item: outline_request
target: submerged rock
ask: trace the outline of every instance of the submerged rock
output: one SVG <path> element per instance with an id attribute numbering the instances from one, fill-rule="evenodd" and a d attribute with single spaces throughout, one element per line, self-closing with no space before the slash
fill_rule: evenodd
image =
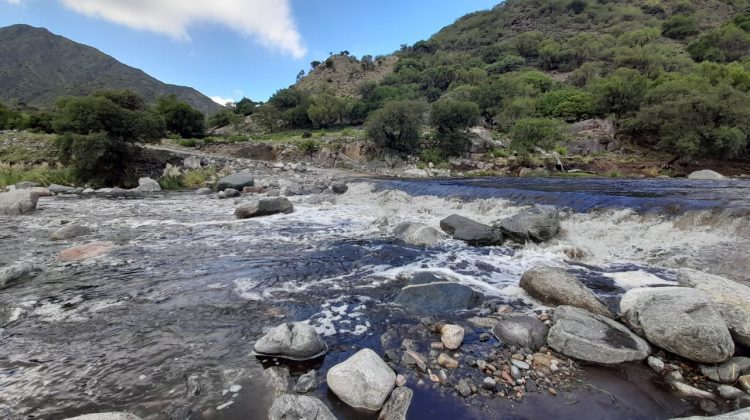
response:
<path id="1" fill-rule="evenodd" d="M 498 340 L 506 344 L 529 349 L 536 351 L 546 344 L 547 339 L 548 329 L 541 321 L 534 317 L 524 315 L 506 314 L 500 316 L 499 320 L 492 328 L 492 332 Z"/>
<path id="2" fill-rule="evenodd" d="M 327 379 L 329 389 L 333 392 L 344 402 L 353 407 L 379 411 L 395 386 L 396 373 L 372 350 L 366 348 L 356 353 L 345 361 L 332 367 L 328 372 Z"/>
<path id="3" fill-rule="evenodd" d="M 704 363 L 720 363 L 726 361 L 733 355 L 735 348 L 726 323 L 714 306 L 709 295 L 699 290 L 679 287 L 667 287 L 663 288 L 642 288 L 629 290 L 622 298 L 620 306 L 624 318 L 634 331 L 643 336 L 654 345 L 691 360 Z"/>
<path id="4" fill-rule="evenodd" d="M 538 267 L 526 271 L 521 278 L 519 286 L 534 298 L 547 305 L 567 305 L 585 309 L 593 313 L 605 316 L 609 318 L 614 318 L 612 312 L 582 283 L 573 275 L 562 269 L 550 267 Z"/>
<path id="5" fill-rule="evenodd" d="M 87 414 L 69 418 L 64 420 L 141 420 L 141 418 L 129 413 L 115 412 L 106 412 L 108 413 L 103 413 Z"/>
<path id="6" fill-rule="evenodd" d="M 53 232 L 50 236 L 50 240 L 66 240 L 81 236 L 87 235 L 91 233 L 91 229 L 86 226 L 76 223 L 70 223 Z"/>
<path id="7" fill-rule="evenodd" d="M 718 180 L 726 178 L 717 172 L 710 170 L 699 170 L 692 173 L 688 175 L 688 179 L 695 180 Z"/>
<path id="8" fill-rule="evenodd" d="M 292 379 L 289 370 L 286 366 L 273 366 L 264 370 L 263 374 L 269 385 L 273 388 L 277 395 L 288 392 L 292 390 Z"/>
<path id="9" fill-rule="evenodd" d="M 633 333 L 624 326 L 606 317 L 581 309 L 570 306 L 561 306 L 556 309 L 553 320 L 554 324 L 550 330 L 547 339 L 549 346 L 565 355 L 579 360 L 606 365 L 610 365 L 633 361 L 638 361 L 646 359 L 651 351 L 650 347 L 647 342 Z"/>
<path id="10" fill-rule="evenodd" d="M 431 273 L 424 272 L 416 274 L 394 299 L 394 303 L 419 311 L 429 313 L 445 313 L 474 308 L 480 304 L 482 295 L 469 287 L 453 282 L 448 279 L 439 277 Z"/>
<path id="11" fill-rule="evenodd" d="M 493 229 L 501 231 L 507 238 L 520 243 L 525 243 L 530 240 L 536 242 L 543 242 L 552 239 L 557 236 L 560 230 L 560 217 L 559 212 L 556 208 L 548 206 L 536 206 L 528 210 L 524 210 L 512 217 L 503 220 L 496 224 Z"/>
<path id="12" fill-rule="evenodd" d="M 0 194 L 0 214 L 10 216 L 23 214 L 33 212 L 37 206 L 39 196 L 28 190 L 15 190 Z"/>
<path id="13" fill-rule="evenodd" d="M 97 241 L 82 245 L 77 246 L 63 250 L 58 256 L 58 260 L 66 262 L 81 261 L 106 254 L 114 248 L 114 244 L 111 242 L 101 242 Z"/>
<path id="14" fill-rule="evenodd" d="M 443 234 L 436 229 L 420 223 L 408 222 L 404 222 L 397 226 L 394 231 L 394 235 L 399 239 L 411 245 L 418 246 L 432 246 L 440 242 L 443 238 Z"/>
<path id="15" fill-rule="evenodd" d="M 285 197 L 275 197 L 273 198 L 268 198 L 249 203 L 244 204 L 238 207 L 235 211 L 235 216 L 239 219 L 245 219 L 282 213 L 287 214 L 292 213 L 294 210 L 293 204 Z"/>
<path id="16" fill-rule="evenodd" d="M 236 190 L 242 190 L 245 186 L 254 186 L 254 178 L 250 174 L 246 173 L 235 173 L 220 179 L 217 185 L 218 191 L 222 191 L 228 188 L 232 188 Z"/>
<path id="17" fill-rule="evenodd" d="M 750 346 L 750 288 L 744 285 L 726 278 L 690 269 L 681 269 L 678 274 L 678 281 L 681 286 L 695 288 L 708 294 L 724 319 L 731 334 L 736 340 L 746 346 Z"/>
<path id="18" fill-rule="evenodd" d="M 461 326 L 449 324 L 445 324 L 441 329 L 441 341 L 445 348 L 450 350 L 454 350 L 458 349 L 461 345 L 465 334 L 465 330 Z"/>
<path id="19" fill-rule="evenodd" d="M 40 270 L 37 266 L 28 262 L 24 262 L 13 265 L 5 267 L 0 268 L 0 289 L 4 288 L 10 283 L 14 281 L 18 280 L 27 275 L 34 272 Z"/>
<path id="20" fill-rule="evenodd" d="M 317 373 L 315 370 L 311 370 L 306 373 L 300 376 L 294 388 L 294 392 L 301 393 L 306 393 L 311 391 L 315 389 L 318 385 L 317 377 Z"/>
<path id="21" fill-rule="evenodd" d="M 313 327 L 300 322 L 293 322 L 280 325 L 274 328 L 254 344 L 254 351 L 257 356 L 261 356 L 280 357 L 292 360 L 307 360 L 314 359 L 321 356 L 327 352 L 327 345 L 319 336 Z"/>
<path id="22" fill-rule="evenodd" d="M 463 241 L 471 245 L 484 246 L 501 245 L 503 242 L 503 236 L 501 232 L 493 229 L 489 226 L 472 220 L 459 215 L 454 214 L 440 221 L 440 225 L 441 229 L 453 237 L 454 239 Z"/>
<path id="23" fill-rule="evenodd" d="M 161 191 L 160 184 L 156 181 L 148 177 L 138 179 L 138 186 L 135 190 L 139 192 L 157 192 Z"/>
<path id="24" fill-rule="evenodd" d="M 275 399 L 268 413 L 269 420 L 336 420 L 336 418 L 326 406 L 318 399 L 313 397 L 301 395 L 284 394 Z"/>
<path id="25" fill-rule="evenodd" d="M 394 389 L 390 397 L 383 407 L 378 417 L 378 420 L 405 420 L 413 396 L 413 392 L 410 388 L 404 387 L 399 387 Z"/>

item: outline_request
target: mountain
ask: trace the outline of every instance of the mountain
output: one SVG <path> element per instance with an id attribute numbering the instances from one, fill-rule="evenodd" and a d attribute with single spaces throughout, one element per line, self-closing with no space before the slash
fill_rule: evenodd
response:
<path id="1" fill-rule="evenodd" d="M 94 48 L 80 44 L 41 28 L 21 24 L 0 28 L 0 102 L 8 104 L 23 104 L 39 108 L 50 108 L 59 97 L 86 95 L 101 89 L 128 89 L 138 93 L 151 103 L 161 96 L 173 94 L 202 112 L 212 114 L 223 108 L 193 88 L 166 84 L 137 69 L 124 64 Z"/>

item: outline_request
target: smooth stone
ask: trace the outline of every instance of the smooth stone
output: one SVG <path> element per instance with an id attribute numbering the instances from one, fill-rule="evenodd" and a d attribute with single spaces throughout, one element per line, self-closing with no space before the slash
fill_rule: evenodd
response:
<path id="1" fill-rule="evenodd" d="M 40 184 L 35 182 L 29 181 L 23 181 L 15 184 L 15 188 L 18 190 L 35 188 L 36 187 L 40 187 Z"/>
<path id="2" fill-rule="evenodd" d="M 746 391 L 746 392 L 750 392 L 750 375 L 743 375 L 738 378 L 738 383 L 742 389 Z"/>
<path id="3" fill-rule="evenodd" d="M 750 358 L 744 357 L 734 357 L 727 362 L 718 366 L 700 365 L 699 368 L 702 374 L 706 376 L 713 381 L 721 383 L 734 383 L 741 374 L 750 372 Z"/>
<path id="4" fill-rule="evenodd" d="M 383 407 L 378 417 L 378 420 L 405 420 L 413 395 L 413 391 L 407 387 L 397 387 L 392 392 L 389 398 Z"/>
<path id="5" fill-rule="evenodd" d="M 334 193 L 339 194 L 343 194 L 347 192 L 348 191 L 348 187 L 346 184 L 342 183 L 335 183 L 331 185 L 331 189 Z"/>
<path id="6" fill-rule="evenodd" d="M 115 412 L 108 412 L 104 413 L 100 413 L 88 414 L 68 418 L 64 420 L 141 420 L 141 418 L 129 413 Z"/>
<path id="7" fill-rule="evenodd" d="M 140 192 L 157 192 L 161 191 L 160 184 L 156 181 L 147 177 L 138 179 L 138 187 L 135 189 Z"/>
<path id="8" fill-rule="evenodd" d="M 714 400 L 716 397 L 712 393 L 705 391 L 699 389 L 681 382 L 672 382 L 671 384 L 674 389 L 678 395 L 688 398 L 703 399 Z"/>
<path id="9" fill-rule="evenodd" d="M 244 204 L 238 207 L 235 211 L 235 216 L 239 219 L 245 219 L 282 213 L 287 214 L 291 213 L 295 210 L 292 204 L 286 197 L 275 197 L 273 198 L 268 198 L 249 203 Z"/>
<path id="10" fill-rule="evenodd" d="M 644 360 L 649 356 L 651 349 L 647 342 L 634 334 L 624 326 L 606 317 L 581 309 L 570 306 L 561 306 L 556 309 L 553 319 L 554 324 L 549 332 L 547 340 L 549 346 L 567 356 L 580 360 L 606 365 L 612 365 L 627 362 Z"/>
<path id="11" fill-rule="evenodd" d="M 660 359 L 656 357 L 652 356 L 647 357 L 647 362 L 649 366 L 655 373 L 660 374 L 662 373 L 665 367 L 665 363 Z"/>
<path id="12" fill-rule="evenodd" d="M 460 379 L 456 387 L 456 389 L 459 393 L 461 396 L 466 397 L 470 396 L 472 393 L 471 383 L 468 379 L 464 378 Z"/>
<path id="13" fill-rule="evenodd" d="M 380 410 L 393 389 L 395 385 L 396 374 L 373 350 L 365 348 L 354 354 L 349 359 L 330 368 L 327 374 L 328 388 L 344 402 L 352 407 L 370 410 Z"/>
<path id="14" fill-rule="evenodd" d="M 723 414 L 720 414 L 709 418 L 717 419 L 726 420 L 750 420 L 750 408 L 744 408 L 739 410 Z M 708 417 L 700 416 L 693 416 L 689 417 L 675 418 L 670 420 L 704 420 Z"/>
<path id="15" fill-rule="evenodd" d="M 415 246 L 433 246 L 440 242 L 443 238 L 443 234 L 435 228 L 419 223 L 409 222 L 405 222 L 398 225 L 394 230 L 394 236 L 398 239 L 408 244 Z"/>
<path id="16" fill-rule="evenodd" d="M 565 305 L 577 307 L 609 318 L 614 318 L 612 312 L 581 282 L 575 276 L 560 268 L 548 267 L 537 267 L 526 271 L 521 278 L 519 286 L 531 296 L 546 305 L 553 306 Z"/>
<path id="17" fill-rule="evenodd" d="M 536 206 L 530 209 L 524 210 L 509 218 L 501 220 L 500 222 L 493 226 L 493 229 L 498 230 L 507 238 L 519 243 L 525 243 L 529 241 L 538 242 L 544 242 L 552 239 L 558 235 L 560 230 L 560 216 L 559 212 L 556 208 L 549 206 Z"/>
<path id="18" fill-rule="evenodd" d="M 620 306 L 624 318 L 633 330 L 653 344 L 666 350 L 691 360 L 703 363 L 721 363 L 728 360 L 733 355 L 735 347 L 725 321 L 714 306 L 710 296 L 706 293 L 696 289 L 677 287 L 660 287 L 658 288 L 642 288 L 629 290 L 621 299 Z"/>
<path id="19" fill-rule="evenodd" d="M 457 325 L 447 324 L 441 328 L 441 341 L 446 349 L 452 350 L 456 350 L 460 347 L 464 337 L 465 332 L 463 327 Z"/>
<path id="20" fill-rule="evenodd" d="M 294 392 L 301 393 L 306 393 L 311 391 L 318 387 L 317 374 L 316 370 L 311 370 L 306 373 L 300 376 L 294 388 Z"/>
<path id="21" fill-rule="evenodd" d="M 499 341 L 509 345 L 528 348 L 534 351 L 536 351 L 546 344 L 548 329 L 544 324 L 535 317 L 513 314 L 503 314 L 499 316 L 499 321 L 496 322 L 491 331 Z"/>
<path id="22" fill-rule="evenodd" d="M 747 393 L 735 387 L 726 385 L 720 385 L 716 388 L 720 396 L 725 399 L 734 400 L 748 395 Z"/>
<path id="23" fill-rule="evenodd" d="M 326 406 L 318 399 L 313 397 L 302 395 L 284 394 L 277 397 L 269 410 L 268 416 L 269 420 L 336 420 L 336 418 Z"/>
<path id="24" fill-rule="evenodd" d="M 419 353 L 415 351 L 411 350 L 406 350 L 402 356 L 401 360 L 405 365 L 410 366 L 415 366 L 423 372 L 427 372 L 427 362 L 425 358 Z"/>
<path id="25" fill-rule="evenodd" d="M 219 197 L 222 198 L 232 198 L 239 197 L 241 196 L 241 192 L 239 190 L 232 188 L 227 188 L 225 189 L 219 193 Z"/>
<path id="26" fill-rule="evenodd" d="M 203 187 L 205 188 L 199 188 L 199 189 L 195 191 L 196 195 L 209 195 L 213 192 L 212 191 L 210 188 Z"/>
<path id="27" fill-rule="evenodd" d="M 688 175 L 688 179 L 695 180 L 718 180 L 725 179 L 725 177 L 717 172 L 710 170 L 698 170 L 700 171 L 695 171 Z"/>
<path id="28" fill-rule="evenodd" d="M 483 380 L 482 384 L 482 388 L 488 390 L 494 390 L 497 384 L 496 380 L 492 378 L 486 376 Z"/>
<path id="29" fill-rule="evenodd" d="M 530 367 L 528 363 L 521 361 L 513 359 L 511 359 L 511 361 L 512 365 L 522 370 L 528 370 Z"/>
<path id="30" fill-rule="evenodd" d="M 491 228 L 491 226 L 480 223 L 459 215 L 455 214 L 440 221 L 440 225 L 441 229 L 450 235 L 455 239 L 465 242 L 471 245 L 480 246 L 485 246 L 502 245 L 504 239 L 501 232 Z"/>
<path id="31" fill-rule="evenodd" d="M 27 262 L 24 262 L 0 268 L 0 290 L 12 282 L 19 280 L 28 275 L 40 269 L 34 264 Z"/>
<path id="32" fill-rule="evenodd" d="M 277 395 L 291 391 L 293 383 L 289 370 L 286 366 L 273 366 L 264 370 L 263 374 L 269 384 L 275 391 Z"/>
<path id="33" fill-rule="evenodd" d="M 33 212 L 37 206 L 39 196 L 33 193 L 29 190 L 16 190 L 7 192 L 0 193 L 0 214 L 10 216 L 19 215 Z"/>
<path id="34" fill-rule="evenodd" d="M 480 304 L 482 295 L 469 287 L 452 281 L 447 278 L 442 278 L 428 272 L 416 273 L 394 299 L 393 303 L 418 311 L 434 314 L 446 313 L 474 308 Z"/>
<path id="35" fill-rule="evenodd" d="M 52 184 L 47 187 L 49 191 L 55 194 L 67 194 L 75 192 L 75 188 L 73 187 L 56 184 Z"/>
<path id="36" fill-rule="evenodd" d="M 81 261 L 104 255 L 110 252 L 114 248 L 114 244 L 111 242 L 107 242 L 96 241 L 87 244 L 76 246 L 63 250 L 58 256 L 59 261 L 70 262 Z"/>
<path id="37" fill-rule="evenodd" d="M 444 353 L 441 353 L 438 357 L 437 361 L 439 365 L 445 368 L 451 369 L 455 369 L 459 366 L 459 362 L 451 357 Z"/>
<path id="38" fill-rule="evenodd" d="M 66 240 L 81 236 L 87 235 L 91 233 L 91 229 L 86 226 L 76 223 L 70 223 L 53 232 L 50 236 L 50 240 Z"/>
<path id="39" fill-rule="evenodd" d="M 235 173 L 220 179 L 217 185 L 217 190 L 222 191 L 228 188 L 232 188 L 236 190 L 242 190 L 245 186 L 254 186 L 254 178 L 250 174 L 246 173 Z"/>
<path id="40" fill-rule="evenodd" d="M 274 328 L 256 342 L 254 346 L 254 351 L 257 356 L 264 356 L 281 357 L 287 359 L 300 361 L 314 359 L 321 356 L 327 352 L 327 345 L 319 336 L 313 327 L 300 322 L 293 322 L 280 325 Z"/>

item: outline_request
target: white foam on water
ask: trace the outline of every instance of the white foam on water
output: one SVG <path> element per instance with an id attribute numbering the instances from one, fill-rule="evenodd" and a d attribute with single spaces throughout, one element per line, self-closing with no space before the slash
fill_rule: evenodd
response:
<path id="1" fill-rule="evenodd" d="M 264 300 L 270 292 L 259 288 L 260 284 L 257 280 L 249 278 L 241 278 L 233 280 L 236 285 L 234 292 L 244 299 L 257 301 Z"/>
<path id="2" fill-rule="evenodd" d="M 636 270 L 638 271 L 633 271 L 610 273 L 604 273 L 604 276 L 613 279 L 617 286 L 625 290 L 636 288 L 660 285 L 673 285 L 674 283 L 642 270 Z"/>

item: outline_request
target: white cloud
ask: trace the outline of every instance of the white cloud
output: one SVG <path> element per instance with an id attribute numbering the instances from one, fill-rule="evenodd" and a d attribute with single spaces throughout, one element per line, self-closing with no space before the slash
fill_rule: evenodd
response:
<path id="1" fill-rule="evenodd" d="M 13 4 L 20 4 L 21 2 L 21 0 L 4 0 L 8 3 Z"/>
<path id="2" fill-rule="evenodd" d="M 237 101 L 235 99 L 227 98 L 223 98 L 219 96 L 211 96 L 210 99 L 214 101 L 214 102 L 223 106 L 230 102 L 233 103 Z"/>
<path id="3" fill-rule="evenodd" d="M 268 48 L 279 50 L 296 58 L 301 58 L 307 53 L 292 16 L 290 0 L 59 0 L 69 9 L 88 16 L 100 18 L 138 30 L 146 30 L 166 35 L 176 39 L 190 40 L 188 30 L 191 25 L 202 23 L 210 23 L 224 25 L 235 31 L 252 38 Z M 6 0 L 14 3 L 22 0 Z"/>

